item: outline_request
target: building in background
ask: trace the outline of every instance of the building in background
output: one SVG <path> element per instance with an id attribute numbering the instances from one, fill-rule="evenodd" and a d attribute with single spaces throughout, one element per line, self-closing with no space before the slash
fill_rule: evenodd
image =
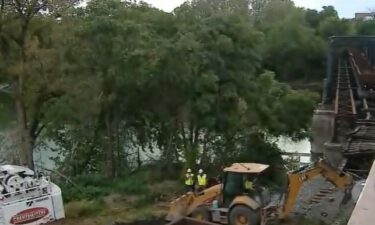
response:
<path id="1" fill-rule="evenodd" d="M 375 12 L 362 12 L 360 13 L 355 13 L 355 19 L 362 20 L 374 20 L 375 18 Z"/>

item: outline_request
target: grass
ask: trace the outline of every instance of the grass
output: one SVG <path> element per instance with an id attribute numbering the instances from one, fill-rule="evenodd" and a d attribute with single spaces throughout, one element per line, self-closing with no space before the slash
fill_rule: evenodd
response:
<path id="1" fill-rule="evenodd" d="M 132 215 L 132 220 L 148 220 L 153 219 L 156 217 L 153 215 L 152 208 L 146 207 L 144 208 L 135 210 L 131 215 Z"/>
<path id="2" fill-rule="evenodd" d="M 138 197 L 138 198 L 134 203 L 133 207 L 136 209 L 138 209 L 148 205 L 152 203 L 155 203 L 156 200 L 155 200 L 157 196 L 154 195 L 149 193 L 145 193 L 147 194 L 144 194 Z"/>
<path id="3" fill-rule="evenodd" d="M 103 211 L 105 207 L 103 203 L 99 201 L 92 201 L 83 200 L 79 201 L 73 201 L 66 204 L 65 205 L 65 213 L 67 218 L 79 218 L 93 216 L 99 215 Z"/>
<path id="4" fill-rule="evenodd" d="M 160 220 L 160 218 L 164 218 L 168 209 L 166 203 L 148 204 L 143 204 L 144 199 L 140 197 L 136 199 L 129 199 L 125 196 L 121 197 L 126 201 L 118 200 L 119 195 L 112 195 L 105 198 L 108 201 L 89 201 L 85 200 L 79 201 L 73 201 L 66 204 L 65 207 L 67 219 L 62 221 L 61 225 L 103 225 L 120 223 L 125 223 L 137 221 L 143 221 Z M 135 206 L 138 204 L 137 209 Z"/>

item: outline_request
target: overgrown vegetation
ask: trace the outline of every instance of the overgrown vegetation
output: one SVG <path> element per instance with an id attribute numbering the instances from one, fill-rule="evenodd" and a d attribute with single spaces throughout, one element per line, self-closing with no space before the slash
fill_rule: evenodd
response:
<path id="1" fill-rule="evenodd" d="M 169 192 L 179 193 L 182 189 L 182 181 L 180 185 L 172 184 L 174 186 L 170 187 L 169 181 L 165 178 L 161 178 L 154 175 L 151 168 L 158 168 L 153 166 L 122 177 L 119 177 L 115 179 L 109 179 L 100 174 L 91 174 L 79 175 L 68 180 L 61 178 L 55 177 L 55 181 L 59 181 L 59 185 L 64 191 L 63 197 L 65 201 L 80 200 L 93 200 L 100 199 L 112 193 L 116 193 L 125 196 L 137 196 L 140 204 L 145 203 L 149 203 L 153 200 L 161 198 Z M 163 185 L 160 188 L 159 185 Z"/>
<path id="2" fill-rule="evenodd" d="M 104 176 L 100 175 L 83 175 L 72 178 L 75 185 L 71 183 L 60 184 L 64 190 L 64 196 L 65 200 L 69 201 L 74 199 L 79 200 L 86 199 L 91 200 L 106 196 L 112 192 L 127 194 L 136 195 L 148 192 L 146 178 L 141 175 L 136 177 L 134 176 L 119 178 L 115 180 L 107 180 Z M 100 179 L 99 183 L 98 181 L 94 179 Z"/>

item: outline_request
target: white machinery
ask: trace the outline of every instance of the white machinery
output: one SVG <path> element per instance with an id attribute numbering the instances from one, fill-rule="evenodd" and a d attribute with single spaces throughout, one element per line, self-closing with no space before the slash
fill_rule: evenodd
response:
<path id="1" fill-rule="evenodd" d="M 0 166 L 0 225 L 39 225 L 62 219 L 65 217 L 61 189 L 54 183 L 50 182 L 49 178 L 40 174 L 36 175 L 33 171 L 25 167 L 10 165 Z"/>

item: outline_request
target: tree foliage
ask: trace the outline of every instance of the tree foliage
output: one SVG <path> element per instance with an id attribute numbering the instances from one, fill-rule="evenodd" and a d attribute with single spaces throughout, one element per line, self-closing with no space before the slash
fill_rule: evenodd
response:
<path id="1" fill-rule="evenodd" d="M 367 21 L 359 21 L 355 24 L 356 28 L 358 34 L 365 35 L 375 35 L 375 21 L 373 20 L 369 20 Z"/>
<path id="2" fill-rule="evenodd" d="M 307 10 L 295 7 L 292 1 L 271 0 L 265 1 L 249 0 L 197 0 L 186 2 L 171 13 L 165 13 L 146 4 L 115 0 L 92 0 L 85 9 L 72 7 L 78 1 L 48 1 L 41 5 L 37 0 L 33 6 L 8 4 L 2 11 L 0 25 L 1 73 L 0 82 L 10 84 L 12 90 L 10 94 L 15 111 L 20 140 L 22 163 L 29 163 L 36 145 L 48 141 L 58 154 L 56 161 L 64 173 L 71 175 L 94 172 L 102 173 L 110 179 L 121 175 L 126 171 L 147 163 L 146 158 L 158 159 L 160 167 L 166 172 L 175 170 L 174 163 L 195 167 L 219 166 L 238 160 L 277 164 L 282 162 L 280 152 L 274 141 L 277 137 L 286 136 L 298 139 L 307 136 L 312 112 L 318 95 L 307 90 L 295 90 L 288 83 L 313 81 L 320 80 L 324 75 L 325 45 L 327 37 L 358 32 L 370 33 L 371 25 L 357 24 L 338 18 L 337 13 L 333 7 L 325 7 L 321 11 Z M 47 8 L 51 13 L 42 13 Z"/>

